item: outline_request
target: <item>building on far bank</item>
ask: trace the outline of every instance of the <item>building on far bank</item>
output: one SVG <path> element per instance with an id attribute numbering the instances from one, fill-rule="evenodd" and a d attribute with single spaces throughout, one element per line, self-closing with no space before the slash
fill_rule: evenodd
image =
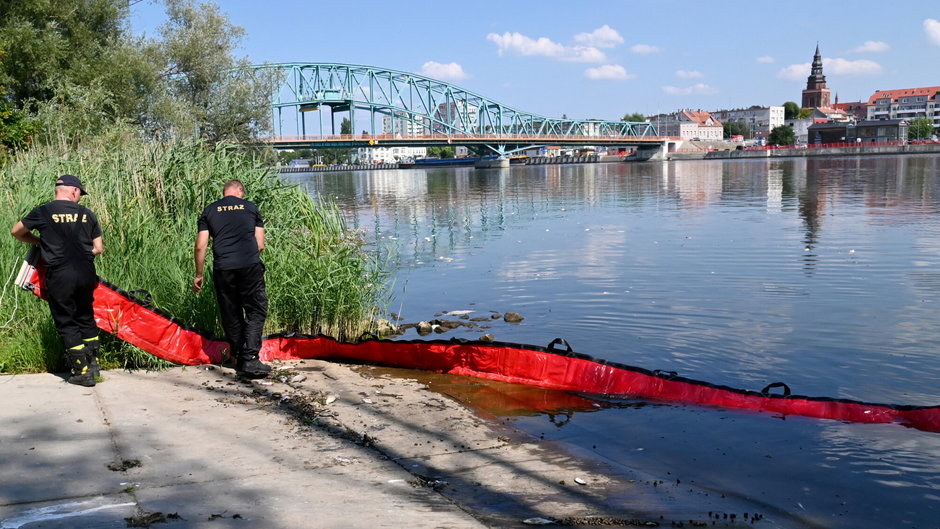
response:
<path id="1" fill-rule="evenodd" d="M 907 140 L 908 123 L 904 120 L 868 120 L 855 122 L 828 122 L 812 124 L 808 129 L 809 143 L 818 144 L 843 143 L 880 143 L 902 141 Z"/>
<path id="2" fill-rule="evenodd" d="M 700 110 L 684 110 L 671 114 L 655 116 L 648 119 L 654 124 L 659 136 L 673 136 L 688 140 L 722 140 L 724 133 L 722 123 L 708 112 Z"/>
<path id="3" fill-rule="evenodd" d="M 773 128 L 784 124 L 784 106 L 778 106 L 760 107 L 755 105 L 745 109 L 723 110 L 714 111 L 710 114 L 723 123 L 741 123 L 747 126 L 752 137 L 756 138 L 761 137 L 767 137 L 773 129 Z"/>
<path id="4" fill-rule="evenodd" d="M 804 118 L 786 120 L 784 124 L 791 127 L 794 133 L 795 143 L 798 144 L 807 144 L 809 136 L 808 131 L 809 127 L 817 123 L 817 120 L 812 117 Z"/>
<path id="5" fill-rule="evenodd" d="M 844 113 L 849 120 L 854 120 L 856 121 L 868 119 L 868 106 L 867 102 L 860 101 L 844 103 L 838 102 L 838 97 L 837 95 L 835 104 L 833 104 L 833 108 Z"/>
<path id="6" fill-rule="evenodd" d="M 356 153 L 359 163 L 396 163 L 401 160 L 409 159 L 422 158 L 427 155 L 427 147 L 406 147 L 396 146 L 394 147 L 369 147 L 356 149 Z"/>
<path id="7" fill-rule="evenodd" d="M 476 129 L 478 121 L 478 107 L 474 105 L 468 105 L 464 101 L 458 100 L 439 104 L 434 113 L 434 119 L 438 121 L 433 124 L 431 128 L 433 133 L 442 134 L 449 134 L 453 132 L 453 129 L 471 131 Z"/>
<path id="8" fill-rule="evenodd" d="M 429 128 L 425 118 L 417 118 L 414 121 L 408 118 L 407 114 L 403 112 L 397 112 L 393 115 L 384 115 L 382 119 L 383 131 L 388 134 L 392 134 L 398 137 L 413 137 L 425 135 L 429 133 Z"/>
<path id="9" fill-rule="evenodd" d="M 926 117 L 933 122 L 934 127 L 940 126 L 940 86 L 900 89 L 876 91 L 868 100 L 867 109 L 867 119 L 903 119 L 909 121 L 916 117 Z"/>

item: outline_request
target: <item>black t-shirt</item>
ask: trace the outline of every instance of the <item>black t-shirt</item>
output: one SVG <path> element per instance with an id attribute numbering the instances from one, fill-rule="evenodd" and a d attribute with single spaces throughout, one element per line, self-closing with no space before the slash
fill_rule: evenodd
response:
<path id="1" fill-rule="evenodd" d="M 92 241 L 102 234 L 97 218 L 91 210 L 74 202 L 66 200 L 54 200 L 34 209 L 21 220 L 27 229 L 40 231 L 41 255 L 47 266 L 54 267 L 71 262 L 93 262 L 94 258 Z"/>
<path id="2" fill-rule="evenodd" d="M 264 226 L 262 217 L 256 205 L 249 201 L 232 196 L 226 196 L 206 207 L 200 216 L 198 222 L 198 231 L 208 231 L 213 240 L 213 268 L 217 270 L 231 270 L 245 268 L 261 262 L 254 228 Z"/>

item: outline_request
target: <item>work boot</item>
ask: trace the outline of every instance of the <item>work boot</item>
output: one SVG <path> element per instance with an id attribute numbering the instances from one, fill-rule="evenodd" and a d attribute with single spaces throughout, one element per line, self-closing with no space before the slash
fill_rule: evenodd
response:
<path id="1" fill-rule="evenodd" d="M 71 375 L 68 380 L 68 383 L 88 387 L 93 387 L 97 383 L 91 373 L 88 348 L 84 346 L 80 346 L 77 348 L 68 349 L 67 354 L 70 365 Z"/>
<path id="2" fill-rule="evenodd" d="M 100 377 L 100 367 L 98 362 L 98 358 L 100 346 L 99 340 L 96 336 L 95 338 L 85 339 L 85 343 L 89 358 L 89 367 L 91 374 L 97 382 Z"/>
<path id="3" fill-rule="evenodd" d="M 272 371 L 271 367 L 261 362 L 257 356 L 240 356 L 236 361 L 236 375 L 251 379 L 264 378 Z"/>

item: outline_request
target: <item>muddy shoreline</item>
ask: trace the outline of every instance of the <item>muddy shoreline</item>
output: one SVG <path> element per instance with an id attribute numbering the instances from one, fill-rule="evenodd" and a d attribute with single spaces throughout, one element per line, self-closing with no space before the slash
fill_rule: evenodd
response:
<path id="1" fill-rule="evenodd" d="M 753 504 L 682 483 L 681 478 L 660 479 L 584 454 L 575 454 L 569 447 L 536 439 L 481 409 L 472 410 L 456 398 L 431 390 L 427 382 L 418 380 L 428 374 L 370 366 L 306 360 L 295 362 L 274 362 L 277 372 L 266 380 L 234 385 L 245 397 L 243 404 L 288 417 L 298 444 L 313 434 L 325 434 L 369 448 L 376 457 L 393 461 L 413 476 L 411 486 L 431 488 L 489 527 L 505 527 L 541 525 L 560 527 L 597 526 L 678 527 L 750 527 L 762 525 L 765 515 L 755 511 Z M 208 391 L 227 391 L 212 384 L 205 385 Z"/>

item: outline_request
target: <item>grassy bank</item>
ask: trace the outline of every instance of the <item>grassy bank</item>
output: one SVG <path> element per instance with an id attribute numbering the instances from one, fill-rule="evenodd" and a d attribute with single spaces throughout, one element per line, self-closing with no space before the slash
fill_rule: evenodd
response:
<path id="1" fill-rule="evenodd" d="M 362 251 L 359 241 L 349 232 L 334 205 L 318 203 L 302 190 L 286 184 L 243 153 L 233 149 L 209 149 L 198 143 L 159 144 L 142 141 L 130 133 L 116 132 L 74 148 L 64 145 L 35 148 L 0 169 L 0 228 L 7 230 L 33 207 L 53 198 L 54 177 L 65 172 L 79 176 L 90 194 L 81 201 L 99 216 L 106 253 L 96 261 L 99 276 L 127 290 L 144 289 L 152 295 L 154 304 L 192 326 L 222 335 L 211 283 L 198 295 L 190 291 L 193 274 L 192 252 L 197 218 L 204 206 L 220 197 L 223 182 L 236 177 L 246 185 L 246 198 L 258 204 L 266 221 L 266 249 L 264 253 L 270 310 L 265 331 L 321 332 L 340 338 L 353 338 L 370 328 L 372 317 L 385 292 L 384 275 L 373 258 Z M 6 234 L 0 237 L 1 272 L 6 284 L 0 306 L 0 372 L 63 370 L 61 347 L 45 303 L 25 292 L 14 292 L 7 277 L 26 253 L 27 247 Z M 156 359 L 118 341 L 105 339 L 103 352 L 110 365 L 153 364 Z"/>

